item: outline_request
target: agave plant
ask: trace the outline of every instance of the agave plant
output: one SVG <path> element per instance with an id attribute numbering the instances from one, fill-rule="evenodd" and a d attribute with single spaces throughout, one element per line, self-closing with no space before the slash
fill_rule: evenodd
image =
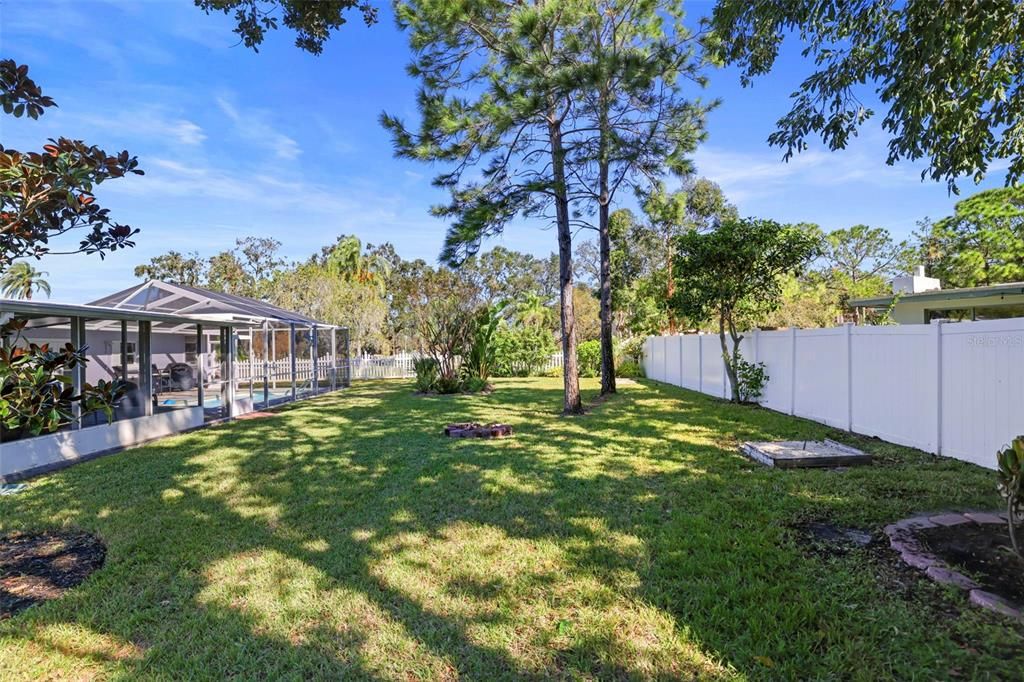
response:
<path id="1" fill-rule="evenodd" d="M 998 488 L 1007 505 L 1007 517 L 1011 542 L 1014 550 L 1018 555 L 1024 557 L 1017 535 L 1018 525 L 1024 518 L 1024 492 L 1022 484 L 1024 480 L 1024 434 L 1015 438 L 1010 446 L 1001 451 L 997 455 L 999 481 Z"/>

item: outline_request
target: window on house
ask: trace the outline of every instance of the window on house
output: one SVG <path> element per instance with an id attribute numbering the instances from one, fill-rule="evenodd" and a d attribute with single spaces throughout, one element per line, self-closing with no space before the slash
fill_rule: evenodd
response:
<path id="1" fill-rule="evenodd" d="M 184 351 L 185 359 L 185 363 L 193 364 L 197 362 L 198 352 L 198 342 L 194 340 L 192 341 L 185 341 L 185 353 Z"/>
<path id="2" fill-rule="evenodd" d="M 135 364 L 137 360 L 136 355 L 136 346 L 135 342 L 128 342 L 125 344 L 126 360 L 128 365 Z M 119 341 L 113 343 L 114 360 L 118 363 L 120 363 L 121 351 L 121 344 Z"/>

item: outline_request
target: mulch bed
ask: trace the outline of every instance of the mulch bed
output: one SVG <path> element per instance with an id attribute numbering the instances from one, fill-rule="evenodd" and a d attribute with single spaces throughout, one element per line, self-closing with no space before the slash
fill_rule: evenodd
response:
<path id="1" fill-rule="evenodd" d="M 983 588 L 1020 605 L 1024 605 L 1024 561 L 1012 551 L 1008 531 L 1005 525 L 987 524 L 983 525 L 961 524 L 960 525 L 921 529 L 915 535 L 926 549 L 951 567 L 969 575 Z"/>
<path id="2" fill-rule="evenodd" d="M 0 538 L 0 620 L 6 619 L 35 604 L 60 597 L 68 590 L 80 584 L 92 573 L 103 566 L 107 547 L 96 537 L 83 531 L 45 531 L 36 533 L 15 532 Z"/>

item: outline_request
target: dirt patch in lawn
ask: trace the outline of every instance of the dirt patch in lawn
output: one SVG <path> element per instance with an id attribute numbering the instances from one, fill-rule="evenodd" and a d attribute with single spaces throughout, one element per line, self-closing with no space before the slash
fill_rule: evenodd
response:
<path id="1" fill-rule="evenodd" d="M 843 527 L 825 520 L 811 520 L 794 523 L 789 526 L 789 530 L 796 541 L 804 550 L 808 554 L 824 558 L 846 555 L 852 550 L 865 548 L 879 541 L 877 537 L 866 531 L 854 528 Z"/>
<path id="2" fill-rule="evenodd" d="M 34 533 L 15 532 L 0 538 L 0 620 L 6 619 L 35 604 L 60 597 L 68 590 L 78 585 L 103 565 L 107 547 L 96 537 L 83 531 L 45 531 Z"/>
<path id="3" fill-rule="evenodd" d="M 917 530 L 916 536 L 925 548 L 952 568 L 957 569 L 973 578 L 982 588 L 1020 605 L 1024 605 L 1024 561 L 1012 551 L 1008 531 L 1005 525 L 991 524 L 961 524 Z"/>

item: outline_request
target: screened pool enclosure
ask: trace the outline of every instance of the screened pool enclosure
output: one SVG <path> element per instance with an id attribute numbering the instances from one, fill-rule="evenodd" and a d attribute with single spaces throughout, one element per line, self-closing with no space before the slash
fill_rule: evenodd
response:
<path id="1" fill-rule="evenodd" d="M 0 476 L 9 476 L 15 471 L 48 465 L 49 450 L 61 450 L 60 460 L 127 445 L 347 386 L 349 381 L 348 331 L 254 299 L 158 281 L 150 281 L 81 306 L 45 302 L 0 300 L 0 321 L 18 317 L 27 323 L 18 336 L 2 340 L 7 345 L 41 344 L 86 346 L 87 364 L 73 370 L 71 380 L 77 386 L 102 380 L 123 379 L 130 388 L 115 410 L 112 426 L 104 414 L 79 414 L 56 434 L 23 439 L 8 431 L 0 436 Z"/>

